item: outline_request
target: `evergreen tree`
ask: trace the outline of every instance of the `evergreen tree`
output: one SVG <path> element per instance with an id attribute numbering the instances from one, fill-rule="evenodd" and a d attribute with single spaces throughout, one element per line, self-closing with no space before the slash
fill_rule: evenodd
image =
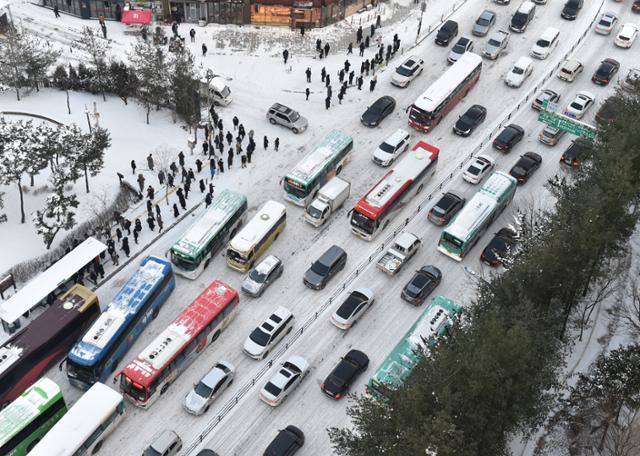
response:
<path id="1" fill-rule="evenodd" d="M 15 27 L 9 27 L 3 40 L 0 40 L 0 83 L 13 88 L 16 92 L 17 99 L 20 100 L 20 89 L 24 82 L 27 63 L 26 55 L 22 52 L 22 48 L 26 48 L 26 40 L 24 35 L 21 30 Z"/>
<path id="2" fill-rule="evenodd" d="M 88 60 L 91 66 L 93 76 L 93 80 L 91 84 L 92 90 L 102 93 L 103 101 L 106 101 L 105 91 L 108 85 L 108 71 L 106 60 L 110 46 L 108 41 L 99 38 L 90 27 L 84 27 L 82 31 L 82 38 L 78 43 L 81 49 L 89 56 Z"/>
<path id="3" fill-rule="evenodd" d="M 136 89 L 138 82 L 132 69 L 128 67 L 125 63 L 118 61 L 112 61 L 109 70 L 109 80 L 110 91 L 114 93 L 120 97 L 127 106 L 128 102 L 128 98 L 135 94 Z"/>
<path id="4" fill-rule="evenodd" d="M 80 78 L 78 74 L 78 72 L 70 63 L 69 65 L 69 69 L 68 74 L 69 80 L 69 84 L 68 86 L 69 90 L 73 90 L 76 91 L 81 89 L 81 83 Z"/>
<path id="5" fill-rule="evenodd" d="M 199 82 L 196 76 L 193 56 L 187 47 L 183 47 L 176 52 L 172 64 L 172 78 L 173 102 L 177 113 L 182 116 L 190 127 L 195 126 L 199 120 L 200 114 L 199 110 L 198 89 Z"/>
<path id="6" fill-rule="evenodd" d="M 109 132 L 105 129 L 100 127 L 94 127 L 92 132 L 85 135 L 81 135 L 81 140 L 82 146 L 77 149 L 75 154 L 70 160 L 74 163 L 78 170 L 82 170 L 85 180 L 86 193 L 90 193 L 88 175 L 95 176 L 102 170 L 104 163 L 104 155 L 105 151 L 111 144 Z"/>
<path id="7" fill-rule="evenodd" d="M 146 110 L 146 120 L 148 125 L 151 108 L 155 106 L 159 110 L 161 104 L 167 101 L 171 82 L 170 78 L 171 74 L 170 67 L 163 49 L 146 41 L 138 40 L 133 46 L 129 54 L 130 61 L 137 80 L 139 81 L 138 90 L 138 100 Z"/>
<path id="8" fill-rule="evenodd" d="M 60 52 L 55 50 L 50 47 L 45 45 L 39 38 L 32 34 L 27 34 L 27 40 L 24 41 L 28 48 L 21 50 L 27 57 L 25 72 L 29 81 L 36 90 L 39 91 L 39 82 L 45 79 L 50 69 L 56 62 L 60 56 Z"/>

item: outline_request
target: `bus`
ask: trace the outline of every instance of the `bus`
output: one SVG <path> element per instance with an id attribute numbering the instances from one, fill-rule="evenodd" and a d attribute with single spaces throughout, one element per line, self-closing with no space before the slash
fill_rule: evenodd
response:
<path id="1" fill-rule="evenodd" d="M 419 96 L 410 108 L 408 122 L 411 127 L 426 133 L 435 127 L 441 120 L 475 85 L 479 79 L 482 66 L 482 58 L 478 55 L 471 52 L 465 52 L 462 57 L 441 75 L 423 94 Z"/>
<path id="2" fill-rule="evenodd" d="M 435 174 L 439 151 L 436 147 L 420 140 L 408 155 L 407 154 L 377 183 L 358 202 L 351 213 L 351 229 L 353 233 L 366 240 L 372 240 L 378 233 L 386 228 L 392 220 L 424 186 L 427 179 Z"/>
<path id="3" fill-rule="evenodd" d="M 480 189 L 460 211 L 442 232 L 438 244 L 438 250 L 456 261 L 461 261 L 464 257 L 478 241 L 482 235 L 495 219 L 513 199 L 517 186 L 517 180 L 508 174 L 497 170 Z"/>
<path id="4" fill-rule="evenodd" d="M 96 454 L 101 448 L 106 437 L 115 429 L 125 416 L 125 405 L 122 395 L 102 383 L 96 383 L 88 390 L 80 398 L 40 441 L 29 454 L 29 456 L 79 456 Z"/>
<path id="5" fill-rule="evenodd" d="M 226 256 L 226 261 L 228 266 L 236 271 L 245 272 L 249 270 L 260 256 L 271 244 L 279 235 L 284 229 L 286 225 L 286 210 L 285 206 L 270 199 L 236 236 L 232 238 L 228 245 Z"/>
<path id="6" fill-rule="evenodd" d="M 190 279 L 196 279 L 208 265 L 214 254 L 229 241 L 229 239 L 234 237 L 240 226 L 246 221 L 247 199 L 244 195 L 228 190 L 224 190 L 214 199 L 212 204 L 178 241 L 173 245 L 170 251 L 172 264 L 176 273 Z"/>
<path id="7" fill-rule="evenodd" d="M 439 340 L 449 336 L 462 311 L 462 307 L 451 300 L 442 296 L 436 296 L 412 326 L 385 359 L 375 373 L 369 380 L 366 389 L 368 393 L 379 398 L 384 397 L 386 392 L 398 389 L 406 380 L 428 349 L 428 345 L 432 347 L 436 345 Z"/>
<path id="8" fill-rule="evenodd" d="M 170 385 L 197 357 L 207 346 L 217 340 L 220 334 L 228 325 L 236 313 L 239 302 L 238 292 L 222 281 L 215 280 L 188 306 L 179 314 L 175 321 L 161 333 L 133 360 L 118 374 L 120 381 L 120 390 L 128 400 L 137 406 L 147 410 L 157 398 L 165 393 Z"/>
<path id="9" fill-rule="evenodd" d="M 66 363 L 67 376 L 71 384 L 82 389 L 87 389 L 96 382 L 104 382 L 115 370 L 118 363 L 148 324 L 155 317 L 175 286 L 175 280 L 170 262 L 153 256 L 147 256 L 141 263 L 137 271 L 133 274 L 125 285 L 115 296 L 106 309 L 76 344 L 72 347 L 67 356 Z"/>
<path id="10" fill-rule="evenodd" d="M 284 177 L 283 185 L 285 199 L 299 206 L 305 207 L 314 199 L 317 192 L 329 179 L 340 173 L 349 159 L 349 153 L 353 147 L 353 138 L 339 130 L 331 130 L 323 139 L 310 153 L 297 164 L 293 170 Z"/>
<path id="11" fill-rule="evenodd" d="M 97 296 L 90 290 L 81 285 L 75 285 L 58 299 L 27 326 L 12 336 L 0 349 L 0 405 L 6 404 L 15 399 L 38 379 L 52 366 L 64 358 L 67 352 L 101 313 Z"/>
<path id="12" fill-rule="evenodd" d="M 0 412 L 0 454 L 4 456 L 23 456 L 32 450 L 38 442 L 56 423 L 66 413 L 67 409 L 60 387 L 50 379 L 43 377 L 37 381 Z"/>

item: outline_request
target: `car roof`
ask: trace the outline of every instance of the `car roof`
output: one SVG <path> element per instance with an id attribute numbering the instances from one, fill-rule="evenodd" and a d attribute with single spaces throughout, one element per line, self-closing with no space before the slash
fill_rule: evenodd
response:
<path id="1" fill-rule="evenodd" d="M 325 264 L 332 263 L 346 252 L 343 249 L 336 245 L 333 245 L 326 250 L 318 260 L 320 263 Z"/>
<path id="2" fill-rule="evenodd" d="M 561 68 L 561 69 L 565 69 L 571 71 L 573 71 L 577 69 L 581 64 L 577 59 L 569 59 L 564 62 Z"/>
<path id="3" fill-rule="evenodd" d="M 276 266 L 281 262 L 275 255 L 269 255 L 260 262 L 255 268 L 258 273 L 265 274 L 269 272 Z"/>
<path id="4" fill-rule="evenodd" d="M 618 61 L 614 59 L 610 58 L 606 58 L 600 63 L 603 64 L 608 64 L 614 66 L 618 66 L 620 65 Z"/>
<path id="5" fill-rule="evenodd" d="M 441 30 L 445 30 L 450 31 L 448 30 L 454 27 L 458 27 L 458 23 L 455 21 L 451 20 L 447 20 L 443 25 L 441 28 Z"/>
<path id="6" fill-rule="evenodd" d="M 533 64 L 533 60 L 530 58 L 525 56 L 521 56 L 515 63 L 514 66 L 523 67 L 529 66 L 529 65 Z"/>
<path id="7" fill-rule="evenodd" d="M 280 324 L 282 320 L 286 320 L 288 317 L 292 315 L 291 311 L 289 311 L 286 307 L 282 306 L 280 306 L 264 321 L 267 322 L 273 322 L 276 326 Z M 272 317 L 276 317 L 279 321 L 274 320 Z"/>
<path id="8" fill-rule="evenodd" d="M 402 64 L 402 66 L 406 66 L 409 68 L 411 68 L 415 66 L 420 60 L 417 56 L 413 55 L 411 56 L 409 56 Z"/>
<path id="9" fill-rule="evenodd" d="M 460 37 L 457 44 L 465 45 L 472 41 L 469 38 L 465 37 Z"/>
<path id="10" fill-rule="evenodd" d="M 412 244 L 416 239 L 420 239 L 417 236 L 409 232 L 405 231 L 404 230 L 398 237 L 395 243 L 402 246 L 408 246 Z"/>
<path id="11" fill-rule="evenodd" d="M 216 366 L 209 371 L 202 379 L 201 382 L 210 388 L 214 388 L 220 380 L 226 376 L 226 373 Z"/>
<path id="12" fill-rule="evenodd" d="M 393 134 L 383 141 L 386 143 L 395 146 L 409 134 L 406 130 L 402 129 L 397 129 Z"/>
<path id="13" fill-rule="evenodd" d="M 294 111 L 290 108 L 286 106 L 279 103 L 274 103 L 271 108 L 281 113 L 287 114 L 288 115 L 289 114 Z"/>
<path id="14" fill-rule="evenodd" d="M 162 453 L 178 438 L 177 434 L 172 430 L 165 429 L 155 436 L 151 445 L 152 448 Z"/>
<path id="15" fill-rule="evenodd" d="M 584 90 L 579 92 L 576 95 L 576 100 L 578 97 L 582 98 L 586 97 L 592 99 L 590 100 L 594 100 L 595 99 L 595 95 L 592 93 Z"/>
<path id="16" fill-rule="evenodd" d="M 372 106 L 375 105 L 387 105 L 392 103 L 396 101 L 390 96 L 388 96 L 386 95 L 381 97 L 374 102 Z"/>
<path id="17" fill-rule="evenodd" d="M 487 9 L 486 9 L 480 14 L 479 18 L 489 18 L 493 16 L 495 16 L 496 13 L 494 11 Z"/>

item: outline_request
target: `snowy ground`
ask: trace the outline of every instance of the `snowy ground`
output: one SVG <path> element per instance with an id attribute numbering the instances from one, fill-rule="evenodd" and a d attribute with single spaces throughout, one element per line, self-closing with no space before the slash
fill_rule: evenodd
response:
<path id="1" fill-rule="evenodd" d="M 311 52 L 294 53 L 291 72 L 281 63 L 279 39 L 288 32 L 277 30 L 271 48 L 229 47 L 208 54 L 203 62 L 229 78 L 235 101 L 222 111 L 226 127 L 235 114 L 247 128 L 256 130 L 258 149 L 254 165 L 247 170 L 234 169 L 216 181 L 217 190 L 224 188 L 240 189 L 249 197 L 250 215 L 268 199 L 281 200 L 280 178 L 329 130 L 337 127 L 353 135 L 355 143 L 351 161 L 342 176 L 352 182 L 351 195 L 343 209 L 319 231 L 302 221 L 302 210 L 288 204 L 289 223 L 283 235 L 269 250 L 285 261 L 285 275 L 258 301 L 243 297 L 239 314 L 215 344 L 207 349 L 148 412 L 129 407 L 129 416 L 106 442 L 102 454 L 139 454 L 158 429 L 172 427 L 189 446 L 218 412 L 267 361 L 252 361 L 240 352 L 243 340 L 278 304 L 288 306 L 297 318 L 296 328 L 306 321 L 355 267 L 374 252 L 380 240 L 368 243 L 350 234 L 346 213 L 384 172 L 370 161 L 371 150 L 397 128 L 407 128 L 405 108 L 446 69 L 447 49 L 436 46 L 430 37 L 411 52 L 428 61 L 424 74 L 405 91 L 389 85 L 390 70 L 379 74 L 375 93 L 350 88 L 342 105 L 334 104 L 328 112 L 324 110 L 325 91 L 319 80 L 320 68 L 327 66 L 334 82 L 345 58 L 345 44 L 322 62 L 311 57 Z M 324 396 L 318 386 L 337 361 L 350 348 L 361 349 L 371 357 L 371 369 L 361 378 L 353 392 L 362 392 L 365 381 L 423 309 L 411 307 L 399 299 L 400 290 L 417 266 L 431 262 L 441 269 L 445 277 L 437 292 L 468 306 L 472 301 L 473 280 L 464 273 L 464 265 L 486 276 L 490 274 L 477 259 L 490 234 L 485 236 L 465 263 L 455 263 L 434 250 L 440 230 L 427 221 L 423 211 L 407 228 L 422 237 L 424 245 L 409 267 L 392 280 L 370 266 L 348 288 L 365 284 L 377 292 L 377 303 L 349 333 L 342 333 L 327 321 L 335 306 L 329 306 L 286 353 L 304 355 L 312 366 L 310 375 L 282 406 L 272 409 L 258 400 L 257 393 L 270 374 L 262 378 L 204 440 L 204 445 L 222 454 L 247 455 L 262 451 L 278 430 L 291 423 L 301 428 L 308 437 L 300 455 L 332 454 L 325 428 L 348 425 L 344 401 L 333 402 Z M 576 22 L 568 23 L 560 18 L 561 2 L 538 6 L 537 16 L 523 35 L 513 34 L 507 53 L 494 62 L 485 61 L 479 84 L 429 136 L 412 131 L 413 140 L 423 139 L 441 148 L 437 176 L 401 215 L 404 219 L 428 193 L 439 194 L 436 185 L 453 172 L 453 179 L 442 190 L 456 189 L 468 198 L 478 189 L 461 180 L 458 164 L 557 63 L 589 25 L 601 2 L 588 2 Z M 125 108 L 119 100 L 111 99 L 106 103 L 97 102 L 103 126 L 111 121 L 114 145 L 103 185 L 116 187 L 116 170 L 130 175 L 128 162 L 132 157 L 144 168 L 144 157 L 159 143 L 182 148 L 187 134 L 172 124 L 167 113 L 153 113 L 151 126 L 145 126 L 142 112 L 135 105 Z M 509 222 L 515 208 L 549 204 L 547 192 L 542 187 L 547 178 L 559 172 L 558 158 L 571 139 L 566 135 L 558 146 L 549 148 L 536 141 L 541 126 L 527 103 L 511 121 L 523 126 L 528 136 L 508 156 L 489 149 L 482 151 L 496 158 L 498 169 L 508 170 L 521 153 L 532 150 L 543 155 L 543 166 L 531 180 L 517 191 L 515 201 L 495 224 L 492 232 Z M 585 64 L 585 72 L 571 85 L 552 77 L 546 86 L 560 90 L 562 104 L 568 103 L 578 90 L 589 90 L 597 95 L 597 105 L 614 89 L 595 86 L 588 80 L 602 58 L 613 57 L 622 63 L 621 76 L 638 60 L 638 47 L 624 51 L 613 46 L 613 38 L 590 33 L 575 55 Z M 226 267 L 219 256 L 195 282 L 177 278 L 177 287 L 156 320 L 145 331 L 128 354 L 131 359 L 216 277 L 238 288 L 243 277 Z M 237 380 L 204 417 L 195 418 L 183 412 L 180 403 L 190 387 L 219 359 L 229 359 L 237 368 Z M 561 44 L 546 61 L 535 61 L 533 75 L 521 89 L 508 89 L 501 80 L 512 63 L 527 51 L 549 24 L 561 29 Z M 348 267 L 322 292 L 311 291 L 302 285 L 301 275 L 311 262 L 334 242 L 349 252 Z M 310 129 L 299 137 L 267 123 L 263 114 L 274 100 L 292 106 L 310 119 Z M 47 92 L 16 104 L 10 93 L 0 96 L 1 109 L 29 108 L 48 115 L 67 118 L 60 93 Z M 395 96 L 398 108 L 379 128 L 367 129 L 360 125 L 359 115 L 373 100 L 384 94 Z M 450 129 L 456 117 L 477 102 L 488 108 L 488 121 L 468 139 L 454 136 Z M 51 40 L 62 43 L 70 31 L 58 30 L 52 12 L 23 4 L 16 15 L 38 17 L 37 23 L 51 32 Z M 415 41 L 416 17 L 382 28 L 387 44 L 394 33 L 399 33 L 404 45 Z M 190 223 L 190 217 L 150 246 L 144 254 L 164 254 Z M 131 263 L 98 291 L 102 303 L 112 298 L 137 266 Z M 468 2 L 453 15 L 464 35 L 485 5 Z M 424 17 L 427 25 L 450 9 L 450 2 L 432 0 Z M 497 28 L 505 28 L 518 3 L 507 6 L 491 5 L 498 14 Z M 81 393 L 69 387 L 56 368 L 48 374 L 64 386 L 66 397 L 73 402 Z M 266 134 L 271 141 L 279 135 L 282 150 L 262 152 L 261 136 Z M 607 3 L 607 8 L 619 12 L 622 23 L 633 18 L 628 4 Z M 304 102 L 305 68 L 309 66 L 313 72 L 311 101 Z M 116 32 L 117 24 L 108 24 L 115 39 L 114 52 L 122 52 L 127 37 Z M 90 97 L 76 94 L 76 122 L 83 126 L 81 110 Z M 66 17 L 58 21 L 78 30 L 85 22 Z M 14 250 L 3 234 L 0 238 L 1 248 Z M 361 59 L 348 56 L 357 70 Z M 475 40 L 479 52 L 487 38 Z M 315 35 L 310 34 L 309 47 L 314 47 Z M 23 257 L 11 254 L 11 264 Z M 201 40 L 190 46 L 199 51 Z M 585 118 L 592 120 L 596 107 Z M 205 34 L 198 28 L 198 41 Z"/>

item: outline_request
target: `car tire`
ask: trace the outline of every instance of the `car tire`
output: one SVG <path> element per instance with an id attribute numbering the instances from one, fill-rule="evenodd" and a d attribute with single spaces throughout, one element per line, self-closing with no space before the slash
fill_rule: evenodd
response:
<path id="1" fill-rule="evenodd" d="M 155 308 L 152 314 L 152 319 L 155 320 L 159 314 L 160 309 L 159 308 L 158 306 L 156 309 Z"/>
<path id="2" fill-rule="evenodd" d="M 221 331 L 219 330 L 217 330 L 214 334 L 212 338 L 211 344 L 212 343 L 217 340 L 220 335 Z"/>
<path id="3" fill-rule="evenodd" d="M 266 359 L 267 355 L 268 357 L 269 351 L 270 350 L 266 350 L 263 355 L 262 358 L 262 359 Z"/>
<path id="4" fill-rule="evenodd" d="M 277 124 L 276 123 L 275 119 L 271 118 L 270 117 L 269 122 L 273 125 Z"/>
<path id="5" fill-rule="evenodd" d="M 299 130 L 298 129 L 294 127 L 293 129 L 292 127 L 292 130 L 294 134 L 298 134 L 299 132 Z"/>
<path id="6" fill-rule="evenodd" d="M 210 407 L 210 405 L 207 405 L 205 408 L 203 413 L 207 413 Z"/>
<path id="7" fill-rule="evenodd" d="M 286 334 L 287 335 L 292 331 L 293 327 L 291 326 L 287 329 Z"/>
<path id="8" fill-rule="evenodd" d="M 161 388 L 160 395 L 162 395 L 168 390 L 169 386 L 169 384 L 167 383 Z"/>
<path id="9" fill-rule="evenodd" d="M 91 452 L 92 455 L 96 454 L 101 448 L 103 444 L 103 440 L 99 440 L 94 447 Z"/>

